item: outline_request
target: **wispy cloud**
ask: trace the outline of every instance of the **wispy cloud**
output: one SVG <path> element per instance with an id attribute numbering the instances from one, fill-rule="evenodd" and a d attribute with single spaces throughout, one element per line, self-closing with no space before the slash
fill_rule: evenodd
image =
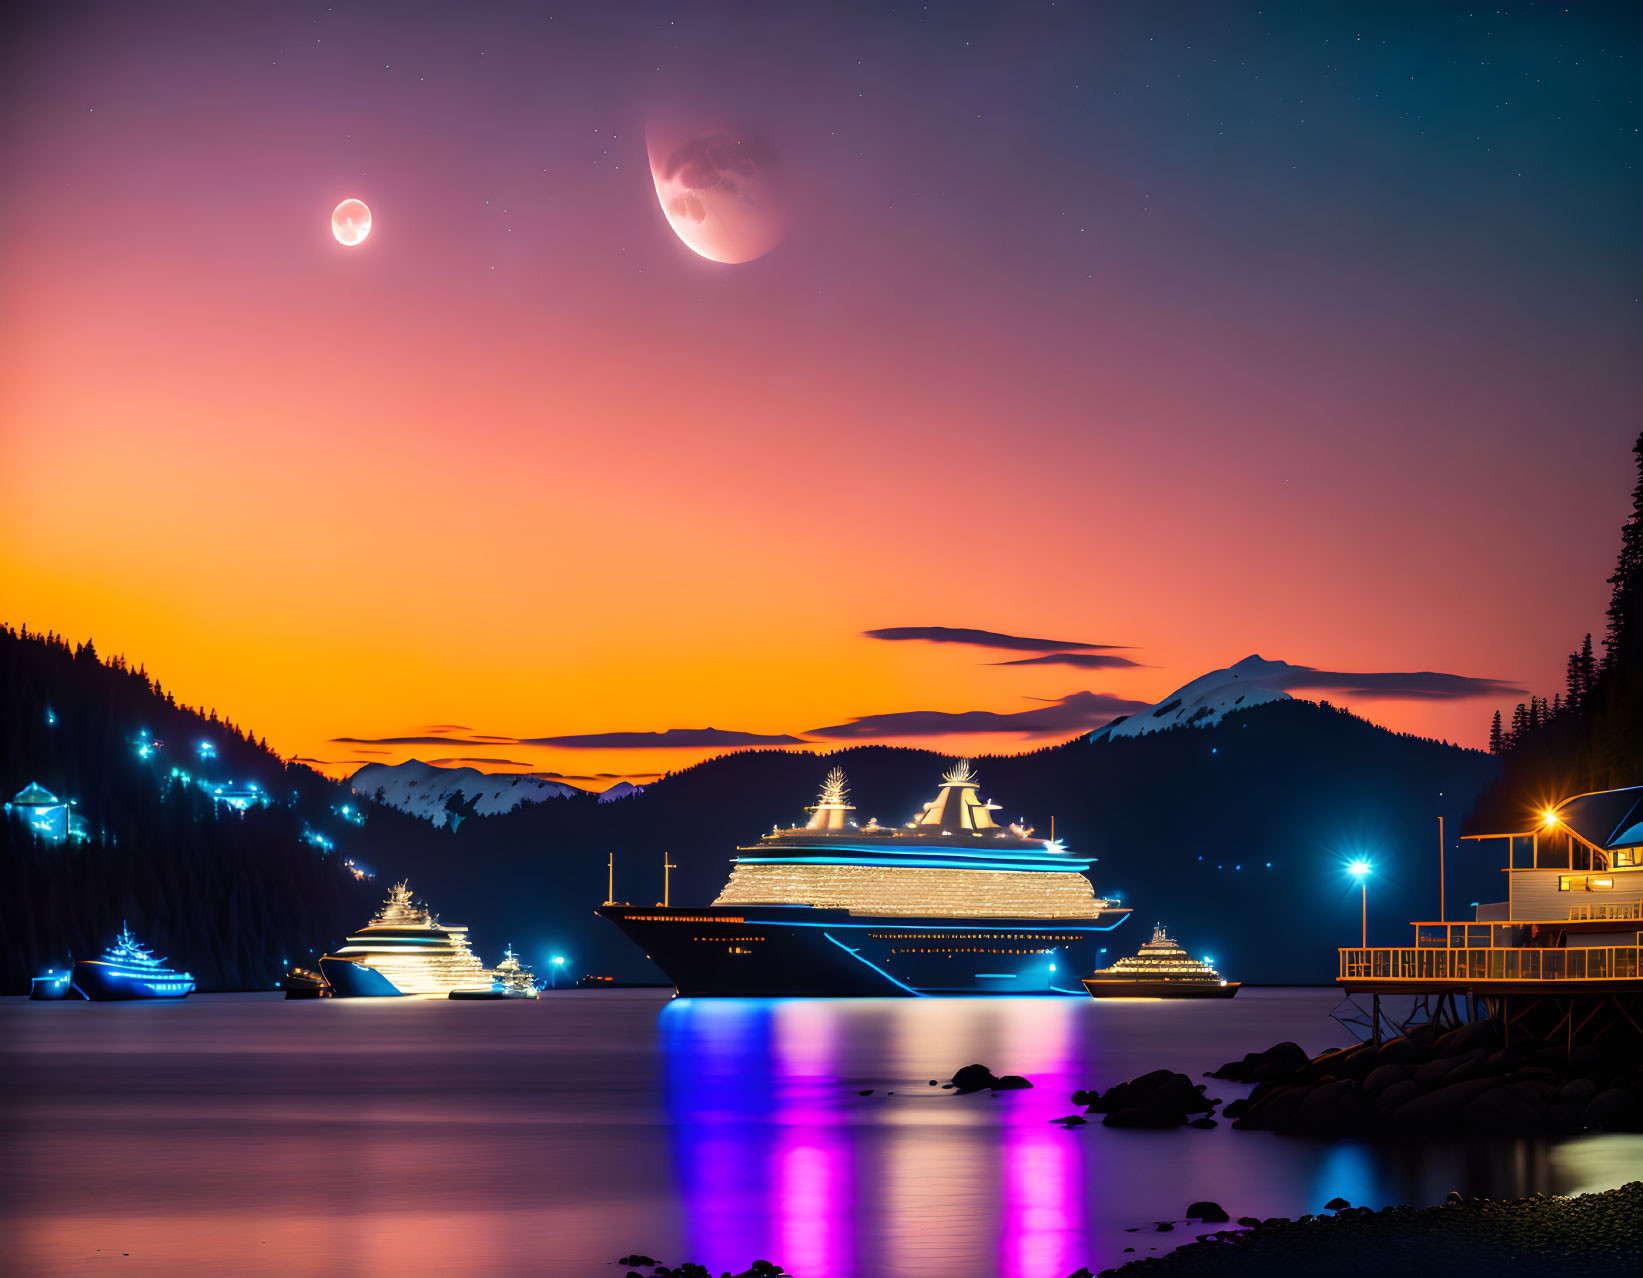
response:
<path id="1" fill-rule="evenodd" d="M 574 749 L 721 748 L 807 744 L 802 738 L 786 734 L 762 734 L 708 727 L 697 729 L 675 728 L 657 732 L 612 732 L 577 735 L 518 739 L 516 744 Z"/>
<path id="2" fill-rule="evenodd" d="M 487 747 L 547 747 L 563 749 L 723 749 L 754 746 L 805 745 L 803 738 L 787 734 L 768 734 L 710 728 L 678 728 L 646 732 L 625 731 L 551 736 L 523 737 L 470 733 L 464 736 L 429 735 L 430 729 L 414 735 L 367 738 L 344 736 L 329 739 L 333 743 L 350 745 L 360 754 L 385 754 L 391 751 L 368 747 L 399 747 L 433 745 L 447 748 L 464 745 Z M 436 763 L 465 762 L 507 763 L 529 768 L 528 761 L 468 758 L 451 758 L 432 761 Z M 608 774 L 626 780 L 630 774 Z"/>
<path id="3" fill-rule="evenodd" d="M 477 757 L 455 757 L 453 758 L 438 758 L 429 760 L 430 766 L 445 766 L 454 764 L 467 765 L 488 765 L 517 767 L 529 769 L 533 765 L 528 761 L 499 758 Z"/>
<path id="4" fill-rule="evenodd" d="M 911 626 L 875 629 L 863 632 L 865 637 L 888 641 L 913 641 L 937 644 L 955 644 L 1010 651 L 1051 652 L 1062 650 L 1093 650 L 1121 648 L 1128 645 L 1098 644 L 1075 641 L 1065 641 L 1013 635 L 979 629 L 938 626 Z"/>
<path id="5" fill-rule="evenodd" d="M 1382 672 L 1360 673 L 1326 671 L 1302 666 L 1291 666 L 1281 685 L 1285 691 L 1336 691 L 1361 699 L 1463 700 L 1527 695 L 1527 690 L 1510 681 L 1440 672 Z"/>
<path id="6" fill-rule="evenodd" d="M 443 736 L 416 735 L 410 736 L 363 738 L 346 736 L 328 739 L 333 743 L 361 746 L 432 745 L 450 746 L 454 743 L 459 743 L 459 739 Z"/>
<path id="7" fill-rule="evenodd" d="M 1051 665 L 1088 670 L 1132 668 L 1141 668 L 1141 663 L 1119 656 L 1100 653 L 1068 652 L 1056 652 L 988 664 L 999 666 L 1018 666 Z"/>
<path id="8" fill-rule="evenodd" d="M 806 735 L 829 740 L 867 740 L 895 738 L 1001 734 L 1030 738 L 1069 736 L 1098 728 L 1116 717 L 1142 708 L 1147 704 L 1103 693 L 1081 691 L 1041 706 L 1016 712 L 970 711 L 962 712 L 908 711 L 862 716 L 845 723 L 810 730 Z"/>

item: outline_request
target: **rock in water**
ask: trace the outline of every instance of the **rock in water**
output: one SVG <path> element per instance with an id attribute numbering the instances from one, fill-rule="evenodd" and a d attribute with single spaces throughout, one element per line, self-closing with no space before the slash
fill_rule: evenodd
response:
<path id="1" fill-rule="evenodd" d="M 1219 1204 L 1208 1200 L 1201 1200 L 1193 1203 L 1187 1208 L 1185 1215 L 1189 1218 L 1196 1218 L 1208 1223 L 1219 1223 L 1229 1221 L 1230 1217 Z"/>
<path id="2" fill-rule="evenodd" d="M 954 1075 L 949 1086 L 960 1094 L 969 1094 L 985 1090 L 1000 1091 L 1032 1088 L 1033 1084 L 1024 1077 L 1016 1075 L 995 1076 L 988 1067 L 978 1064 L 971 1064 L 960 1068 Z"/>
<path id="3" fill-rule="evenodd" d="M 1337 1196 L 1329 1201 L 1325 1204 L 1325 1210 L 1336 1211 L 1349 1208 L 1351 1205 L 1349 1201 Z"/>

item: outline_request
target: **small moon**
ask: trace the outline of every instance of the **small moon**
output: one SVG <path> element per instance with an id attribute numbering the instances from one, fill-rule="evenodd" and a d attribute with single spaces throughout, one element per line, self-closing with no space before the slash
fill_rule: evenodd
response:
<path id="1" fill-rule="evenodd" d="M 372 224 L 372 215 L 366 204 L 361 200 L 350 198 L 338 204 L 332 214 L 331 225 L 335 238 L 344 246 L 354 246 L 363 242 L 370 232 Z"/>
<path id="2" fill-rule="evenodd" d="M 784 238 L 788 225 L 788 210 L 777 151 L 765 138 L 750 130 L 731 127 L 692 131 L 653 127 L 647 131 L 647 148 L 657 197 L 670 226 L 684 244 L 703 258 L 726 264 L 744 263 L 765 255 Z"/>

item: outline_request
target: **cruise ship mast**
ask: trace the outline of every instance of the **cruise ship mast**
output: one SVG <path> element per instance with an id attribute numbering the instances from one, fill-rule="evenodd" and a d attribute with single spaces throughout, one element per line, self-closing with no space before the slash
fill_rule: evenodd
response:
<path id="1" fill-rule="evenodd" d="M 809 809 L 812 814 L 805 828 L 809 830 L 843 830 L 847 822 L 846 814 L 855 810 L 847 801 L 848 787 L 843 767 L 834 766 L 826 775 L 821 793 L 817 803 Z"/>

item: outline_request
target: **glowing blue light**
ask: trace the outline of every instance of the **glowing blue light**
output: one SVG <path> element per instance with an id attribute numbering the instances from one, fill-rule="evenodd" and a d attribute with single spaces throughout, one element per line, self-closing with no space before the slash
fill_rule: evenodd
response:
<path id="1" fill-rule="evenodd" d="M 1202 961 L 1207 965 L 1213 966 L 1214 961 L 1212 957 L 1208 956 L 1204 956 Z"/>
<path id="2" fill-rule="evenodd" d="M 46 715 L 46 721 L 48 726 L 53 725 L 57 722 L 57 717 L 53 711 L 48 708 Z"/>
<path id="3" fill-rule="evenodd" d="M 1049 971 L 1054 972 L 1057 970 L 1056 964 L 1052 963 L 1049 966 Z"/>
<path id="4" fill-rule="evenodd" d="M 215 756 L 216 752 L 216 748 L 214 744 L 209 741 L 202 741 L 197 745 L 198 752 L 202 758 L 210 758 Z"/>
<path id="5" fill-rule="evenodd" d="M 918 997 L 924 997 L 921 991 L 916 990 L 899 980 L 884 969 L 862 956 L 859 950 L 843 944 L 827 932 L 823 932 L 823 937 L 834 945 L 852 955 L 856 960 L 889 980 L 894 984 L 908 993 Z"/>
<path id="6" fill-rule="evenodd" d="M 559 956 L 555 955 L 551 960 L 554 965 L 558 966 L 564 964 L 566 960 L 565 960 L 564 956 Z"/>
<path id="7" fill-rule="evenodd" d="M 1361 859 L 1351 861 L 1347 867 L 1348 872 L 1360 881 L 1370 874 L 1373 868 L 1371 863 Z"/>

